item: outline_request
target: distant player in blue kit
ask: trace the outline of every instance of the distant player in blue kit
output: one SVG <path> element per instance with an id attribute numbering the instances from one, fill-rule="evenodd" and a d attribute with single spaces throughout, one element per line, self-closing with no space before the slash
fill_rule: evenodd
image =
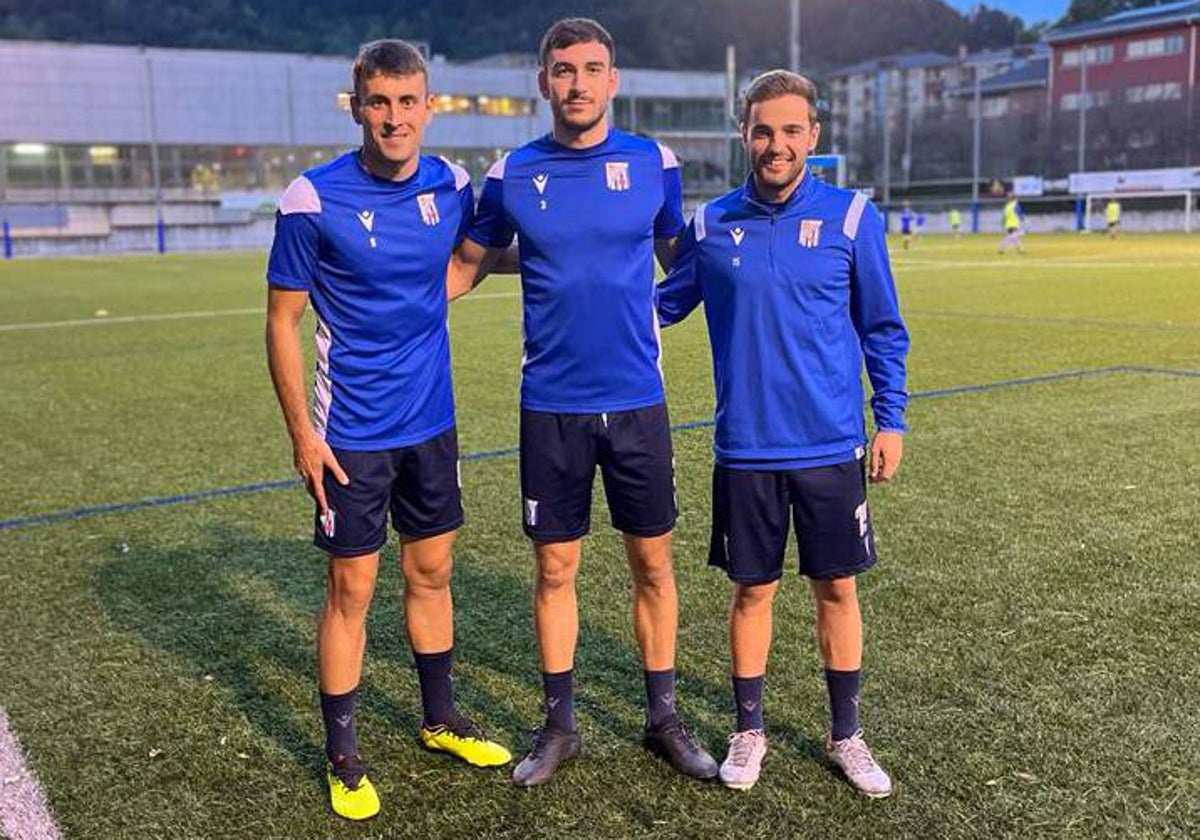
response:
<path id="1" fill-rule="evenodd" d="M 327 777 L 333 811 L 349 819 L 368 819 L 380 810 L 379 798 L 360 757 L 355 728 L 355 711 L 366 641 L 365 620 L 375 585 L 389 515 L 400 536 L 406 624 L 418 671 L 424 716 L 419 735 L 424 746 L 484 767 L 507 763 L 512 756 L 455 709 L 452 676 L 451 546 L 463 519 L 446 313 L 445 274 L 450 255 L 473 220 L 473 192 L 466 171 L 442 159 L 420 155 L 420 143 L 432 113 L 426 64 L 418 51 L 406 42 L 390 40 L 364 45 L 353 67 L 352 114 L 362 129 L 362 147 L 298 177 L 281 197 L 268 267 L 267 351 L 272 378 L 293 446 L 295 466 L 316 503 L 315 544 L 328 554 L 327 594 L 316 631 L 320 700 L 326 735 Z M 311 418 L 307 404 L 299 325 L 310 300 L 315 311 L 317 361 Z"/>
<path id="2" fill-rule="evenodd" d="M 768 743 L 763 713 L 763 685 L 772 632 L 772 603 L 782 575 L 790 518 L 797 532 L 801 572 L 809 578 L 816 603 L 817 633 L 832 712 L 826 751 L 856 789 L 874 798 L 890 795 L 892 783 L 863 740 L 858 713 L 863 631 L 854 577 L 876 563 L 874 539 L 866 497 L 866 476 L 876 483 L 893 478 L 903 451 L 907 338 L 890 270 L 882 218 L 861 194 L 831 187 L 806 172 L 805 161 L 819 139 L 815 85 L 795 73 L 772 71 L 754 79 L 746 95 L 741 132 L 753 173 L 744 186 L 698 208 L 681 241 L 675 266 L 659 288 L 658 309 L 663 325 L 677 323 L 703 302 L 712 348 L 716 394 L 711 564 L 723 568 L 735 585 L 731 608 L 730 636 L 737 723 L 719 778 L 730 788 L 747 789 L 756 783 Z M 864 359 L 872 387 L 876 432 L 867 449 L 861 376 Z"/>
<path id="3" fill-rule="evenodd" d="M 632 578 L 635 633 L 642 652 L 647 702 L 644 742 L 683 773 L 698 778 L 715 778 L 718 766 L 683 727 L 675 707 L 676 590 L 671 563 L 671 533 L 676 519 L 670 430 L 659 363 L 660 349 L 654 305 L 655 257 L 669 268 L 674 241 L 683 229 L 680 174 L 674 154 L 650 140 L 610 129 L 605 115 L 619 87 L 612 38 L 591 19 L 566 19 L 551 26 L 541 44 L 538 84 L 553 113 L 553 132 L 504 156 L 488 173 L 474 225 L 457 253 L 448 283 L 451 297 L 467 292 L 517 237 L 524 304 L 524 351 L 521 393 L 520 468 L 525 532 L 533 542 L 537 568 L 533 613 L 542 667 L 546 720 L 528 756 L 514 770 L 516 785 L 541 785 L 582 748 L 574 715 L 573 674 L 578 625 L 575 585 L 583 536 L 589 532 L 593 479 L 600 468 L 613 526 L 622 532 Z"/>
<path id="4" fill-rule="evenodd" d="M 918 225 L 919 219 L 913 211 L 910 204 L 906 202 L 903 207 L 900 217 L 902 240 L 902 248 L 907 251 L 910 247 L 915 234 L 919 232 Z"/>

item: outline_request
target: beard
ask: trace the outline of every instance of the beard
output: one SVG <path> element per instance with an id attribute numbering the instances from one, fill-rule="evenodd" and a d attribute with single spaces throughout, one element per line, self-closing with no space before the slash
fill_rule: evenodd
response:
<path id="1" fill-rule="evenodd" d="M 798 179 L 804 171 L 804 159 L 799 156 L 785 161 L 784 169 L 773 169 L 770 165 L 773 159 L 764 153 L 754 160 L 753 170 L 758 181 L 775 188 L 785 187 Z M 774 155 L 775 159 L 781 159 L 780 155 Z"/>
<path id="2" fill-rule="evenodd" d="M 597 107 L 592 102 L 594 109 L 590 112 L 572 112 L 567 108 L 568 102 L 563 102 L 556 110 L 556 117 L 558 122 L 576 132 L 583 134 L 598 125 L 605 119 L 607 111 L 607 102 Z"/>

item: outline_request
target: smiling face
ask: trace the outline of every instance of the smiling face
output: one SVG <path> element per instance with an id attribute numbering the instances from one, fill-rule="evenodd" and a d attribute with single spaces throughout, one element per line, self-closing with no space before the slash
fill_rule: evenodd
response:
<path id="1" fill-rule="evenodd" d="M 746 122 L 742 125 L 743 140 L 757 190 L 762 197 L 770 201 L 784 201 L 798 184 L 803 173 L 806 158 L 817 146 L 821 125 L 812 118 L 810 101 L 797 94 L 785 94 L 755 103 L 750 107 Z"/>
<path id="2" fill-rule="evenodd" d="M 619 83 L 617 70 L 613 67 L 608 48 L 597 41 L 587 41 L 548 51 L 544 66 L 539 70 L 538 79 L 541 95 L 549 102 L 553 116 L 556 136 L 560 134 L 577 137 L 599 134 L 601 140 L 607 127 L 605 121 L 609 104 L 617 92 Z"/>
<path id="3" fill-rule="evenodd" d="M 362 81 L 361 88 L 351 99 L 351 110 L 355 120 L 362 128 L 364 164 L 376 175 L 399 180 L 408 177 L 416 169 L 424 133 L 432 117 L 433 99 L 429 93 L 426 76 L 422 73 L 399 75 L 375 73 Z"/>

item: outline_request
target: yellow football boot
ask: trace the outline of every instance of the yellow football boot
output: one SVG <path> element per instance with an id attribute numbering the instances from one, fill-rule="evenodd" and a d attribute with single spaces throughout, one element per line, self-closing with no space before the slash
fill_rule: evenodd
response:
<path id="1" fill-rule="evenodd" d="M 329 788 L 331 808 L 338 815 L 349 820 L 359 821 L 369 819 L 379 813 L 381 805 L 378 793 L 366 774 L 366 768 L 356 756 L 339 762 L 336 774 L 332 766 L 327 767 L 327 780 Z"/>
<path id="2" fill-rule="evenodd" d="M 459 758 L 471 765 L 479 767 L 495 767 L 509 763 L 513 756 L 505 747 L 489 739 L 481 729 L 468 719 L 460 715 L 451 723 L 432 726 L 421 725 L 420 739 L 424 747 L 433 751 L 444 752 Z"/>

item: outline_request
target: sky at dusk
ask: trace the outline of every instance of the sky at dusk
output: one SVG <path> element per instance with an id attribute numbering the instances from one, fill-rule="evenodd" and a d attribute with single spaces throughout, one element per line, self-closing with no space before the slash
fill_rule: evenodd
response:
<path id="1" fill-rule="evenodd" d="M 1002 10 L 1010 14 L 1020 16 L 1028 25 L 1043 20 L 1056 21 L 1066 10 L 1071 0 L 990 0 L 983 5 Z M 979 4 L 978 0 L 946 0 L 950 5 L 962 11 L 968 11 Z"/>

